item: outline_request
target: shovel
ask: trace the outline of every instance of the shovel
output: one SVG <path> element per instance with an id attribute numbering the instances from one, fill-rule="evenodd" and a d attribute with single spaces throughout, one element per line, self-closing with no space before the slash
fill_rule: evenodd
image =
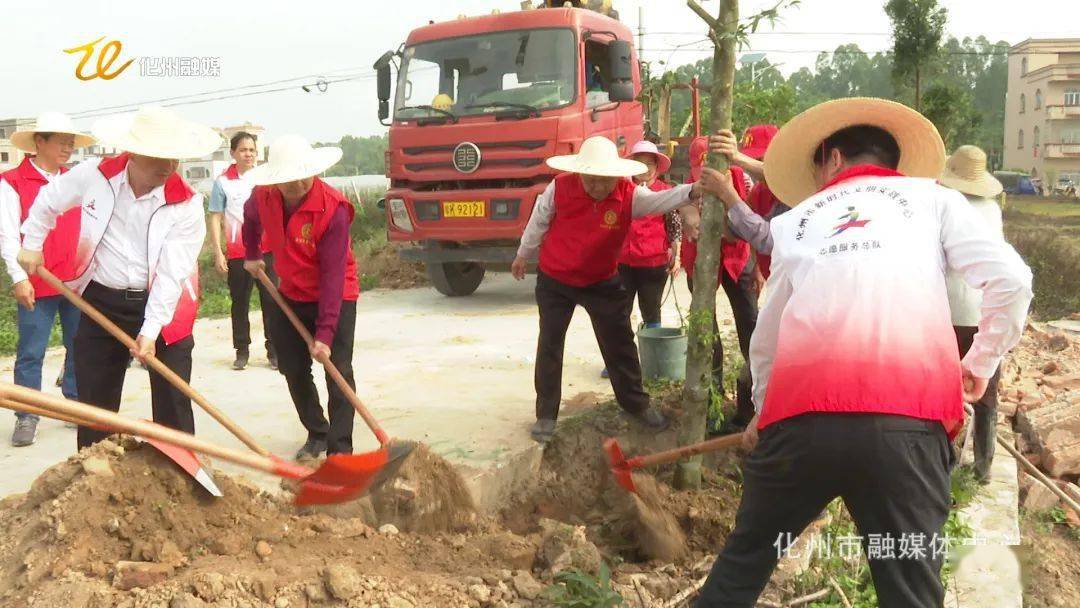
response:
<path id="1" fill-rule="evenodd" d="M 264 457 L 270 456 L 270 452 L 258 444 L 254 438 L 214 406 L 202 395 L 196 391 L 184 380 L 154 356 L 148 356 L 145 361 L 151 368 L 198 405 L 253 451 Z M 41 265 L 36 273 L 51 286 L 56 289 L 82 312 L 103 328 L 130 350 L 136 350 L 135 340 L 72 290 L 52 273 Z"/>
<path id="2" fill-rule="evenodd" d="M 300 488 L 294 500 L 297 505 L 329 504 L 347 501 L 360 496 L 375 484 L 386 480 L 381 474 L 389 458 L 399 458 L 392 448 L 375 453 L 359 455 L 332 455 L 316 470 L 272 456 L 262 456 L 213 444 L 189 434 L 150 422 L 130 419 L 105 410 L 0 381 L 0 406 L 21 411 L 30 411 L 58 419 L 76 421 L 81 424 L 91 424 L 138 436 L 183 450 L 188 450 L 289 479 L 299 481 Z"/>
<path id="3" fill-rule="evenodd" d="M 627 460 L 616 438 L 608 438 L 603 444 L 603 448 L 608 457 L 610 468 L 618 484 L 629 492 L 637 494 L 637 490 L 632 477 L 632 472 L 637 469 L 671 463 L 687 457 L 707 452 L 723 450 L 740 445 L 742 438 L 742 433 L 733 433 L 695 444 L 680 447 L 650 455 L 636 456 Z"/>
<path id="4" fill-rule="evenodd" d="M 191 476 L 214 497 L 222 497 L 223 494 L 201 462 L 193 452 L 171 444 L 161 442 L 154 439 L 143 439 L 171 460 Z M 1 398 L 0 406 L 12 410 L 56 419 L 81 426 L 91 427 L 106 431 L 115 430 L 104 427 L 74 416 L 63 415 L 5 398 Z"/>
<path id="5" fill-rule="evenodd" d="M 400 466 L 403 460 L 415 447 L 415 442 L 396 440 L 391 440 L 362 402 L 356 393 L 329 358 L 323 355 L 319 361 L 371 430 L 380 444 L 380 449 L 369 454 L 373 456 L 384 454 L 383 458 L 392 466 L 382 475 L 382 480 L 388 479 Z M 287 303 L 264 271 L 260 270 L 256 274 L 257 278 L 309 347 L 313 346 L 314 338 Z"/>

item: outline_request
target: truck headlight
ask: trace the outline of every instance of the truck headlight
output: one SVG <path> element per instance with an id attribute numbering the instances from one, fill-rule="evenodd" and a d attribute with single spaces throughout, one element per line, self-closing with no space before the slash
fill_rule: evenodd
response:
<path id="1" fill-rule="evenodd" d="M 391 220 L 394 225 L 401 230 L 408 232 L 413 232 L 414 228 L 405 203 L 404 199 L 389 199 L 388 201 L 391 216 Z"/>

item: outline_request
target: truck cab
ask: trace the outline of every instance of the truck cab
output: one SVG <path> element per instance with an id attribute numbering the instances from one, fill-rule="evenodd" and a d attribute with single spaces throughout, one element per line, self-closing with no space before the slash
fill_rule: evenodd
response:
<path id="1" fill-rule="evenodd" d="M 550 156 L 575 153 L 585 138 L 603 134 L 625 151 L 643 137 L 642 107 L 636 99 L 642 83 L 630 29 L 616 20 L 592 10 L 568 7 L 525 10 L 435 23 L 412 31 L 398 52 L 385 54 L 375 65 L 379 78 L 380 118 L 390 127 L 385 169 L 391 182 L 384 201 L 390 240 L 415 244 L 400 251 L 404 258 L 424 263 L 434 286 L 444 295 L 469 295 L 477 289 L 488 266 L 504 266 L 512 261 L 536 198 L 556 174 L 544 162 Z M 398 71 L 390 110 L 390 65 L 397 61 Z"/>

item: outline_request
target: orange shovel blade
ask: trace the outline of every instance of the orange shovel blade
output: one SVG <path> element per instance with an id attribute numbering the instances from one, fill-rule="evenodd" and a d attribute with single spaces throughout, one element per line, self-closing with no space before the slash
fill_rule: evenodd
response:
<path id="1" fill-rule="evenodd" d="M 608 457 L 610 469 L 617 483 L 629 492 L 636 493 L 636 487 L 632 479 L 631 470 L 618 442 L 615 438 L 609 438 L 603 442 L 603 448 Z"/>
<path id="2" fill-rule="evenodd" d="M 372 488 L 380 485 L 393 476 L 404 460 L 416 445 L 410 442 L 396 441 L 375 451 L 359 454 L 337 454 L 328 456 L 321 466 L 310 475 L 301 480 L 300 489 L 293 502 L 298 505 L 330 504 L 348 501 L 360 497 Z"/>

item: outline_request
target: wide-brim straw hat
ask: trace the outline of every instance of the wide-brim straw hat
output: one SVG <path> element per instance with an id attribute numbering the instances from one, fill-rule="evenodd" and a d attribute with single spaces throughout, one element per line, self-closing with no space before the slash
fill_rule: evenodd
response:
<path id="1" fill-rule="evenodd" d="M 634 155 L 643 154 L 649 154 L 654 156 L 656 164 L 656 176 L 664 175 L 670 168 L 671 164 L 671 159 L 666 155 L 660 152 L 655 143 L 647 140 L 642 140 L 633 145 L 625 158 L 633 160 Z"/>
<path id="2" fill-rule="evenodd" d="M 971 145 L 958 147 L 951 156 L 947 159 L 945 168 L 939 180 L 940 184 L 969 195 L 988 198 L 997 197 L 1003 190 L 1003 186 L 999 180 L 986 170 L 987 164 L 987 156 L 981 148 Z"/>
<path id="3" fill-rule="evenodd" d="M 32 154 L 37 154 L 36 144 L 34 136 L 38 133 L 54 133 L 74 136 L 74 148 L 78 149 L 92 145 L 96 142 L 95 137 L 77 130 L 74 126 L 70 117 L 60 112 L 42 112 L 37 118 L 33 127 L 13 132 L 10 138 L 12 145 L 24 152 Z"/>
<path id="4" fill-rule="evenodd" d="M 299 135 L 285 135 L 278 138 L 270 145 L 268 162 L 250 169 L 244 176 L 255 185 L 274 185 L 300 180 L 319 175 L 339 161 L 342 156 L 342 148 L 332 146 L 313 148 L 305 138 Z"/>
<path id="5" fill-rule="evenodd" d="M 170 159 L 190 159 L 203 157 L 219 149 L 223 143 L 221 136 L 212 128 L 184 119 L 171 110 L 155 106 L 141 107 L 135 114 L 109 117 L 100 120 L 91 128 L 94 135 L 105 144 L 127 152 L 150 157 Z"/>
<path id="6" fill-rule="evenodd" d="M 550 167 L 559 171 L 590 175 L 609 177 L 630 177 L 644 173 L 648 170 L 647 166 L 640 162 L 620 157 L 617 147 L 612 141 L 602 136 L 593 136 L 583 142 L 577 154 L 555 156 L 547 159 L 546 164 Z"/>
<path id="7" fill-rule="evenodd" d="M 945 162 L 945 150 L 943 142 L 934 124 L 912 108 L 896 102 L 874 98 L 845 98 L 821 103 L 801 113 L 786 123 L 778 132 L 771 142 L 764 158 L 765 177 L 770 189 L 779 199 L 790 206 L 799 204 L 818 190 L 815 176 L 814 155 L 827 137 L 844 128 L 860 125 L 874 126 L 887 131 L 897 142 L 900 153 L 898 171 L 908 176 L 937 179 L 941 175 Z"/>

